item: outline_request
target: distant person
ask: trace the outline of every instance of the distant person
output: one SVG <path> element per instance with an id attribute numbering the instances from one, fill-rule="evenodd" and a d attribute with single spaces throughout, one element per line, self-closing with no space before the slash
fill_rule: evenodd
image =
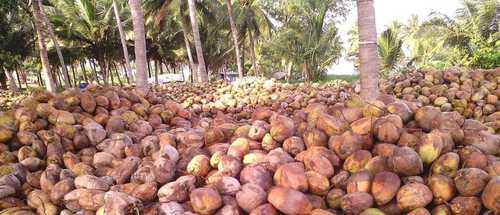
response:
<path id="1" fill-rule="evenodd" d="M 82 90 L 88 87 L 89 84 L 86 82 L 84 82 L 80 81 L 79 84 L 79 88 Z"/>

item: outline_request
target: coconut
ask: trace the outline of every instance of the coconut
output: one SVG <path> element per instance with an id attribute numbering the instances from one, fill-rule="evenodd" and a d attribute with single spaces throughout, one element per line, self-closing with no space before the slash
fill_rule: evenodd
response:
<path id="1" fill-rule="evenodd" d="M 472 215 L 476 214 L 476 215 L 480 214 L 481 208 L 481 203 L 479 198 L 477 197 L 466 197 L 458 196 L 453 199 L 450 203 L 450 208 L 453 214 L 462 215 L 470 214 Z"/>
<path id="2" fill-rule="evenodd" d="M 490 178 L 488 174 L 483 170 L 475 168 L 465 168 L 459 170 L 454 180 L 457 190 L 462 196 L 474 196 L 482 192 L 483 188 L 485 187 L 487 183 Z"/>
<path id="3" fill-rule="evenodd" d="M 268 194 L 267 200 L 277 209 L 283 213 L 288 214 L 308 214 L 312 211 L 313 207 L 311 203 L 307 197 L 302 193 L 296 190 L 288 188 L 280 187 L 273 187 Z"/>
<path id="4" fill-rule="evenodd" d="M 403 185 L 397 194 L 397 203 L 398 207 L 405 211 L 411 211 L 418 208 L 422 208 L 428 205 L 432 201 L 433 197 L 431 190 L 426 186 L 420 183 L 409 183 L 404 185 Z"/>
<path id="5" fill-rule="evenodd" d="M 375 201 L 379 205 L 384 205 L 390 202 L 396 195 L 399 189 L 401 184 L 400 179 L 397 175 L 391 172 L 384 171 L 376 174 L 371 185 L 371 192 Z"/>
<path id="6" fill-rule="evenodd" d="M 387 163 L 389 168 L 398 173 L 408 176 L 417 175 L 423 173 L 423 164 L 421 159 L 417 153 L 412 149 L 408 147 L 401 147 L 394 149 L 393 155 L 388 158 Z"/>
<path id="7" fill-rule="evenodd" d="M 449 201 L 450 200 L 455 196 L 455 185 L 452 178 L 447 176 L 436 174 L 432 174 L 428 179 L 428 185 L 431 190 L 433 194 L 434 202 L 438 204 L 444 203 Z"/>
<path id="8" fill-rule="evenodd" d="M 344 195 L 341 199 L 341 207 L 344 212 L 348 214 L 358 214 L 365 210 L 369 208 L 373 205 L 373 198 L 370 194 L 363 192 L 353 192 L 355 193 L 351 193 Z"/>

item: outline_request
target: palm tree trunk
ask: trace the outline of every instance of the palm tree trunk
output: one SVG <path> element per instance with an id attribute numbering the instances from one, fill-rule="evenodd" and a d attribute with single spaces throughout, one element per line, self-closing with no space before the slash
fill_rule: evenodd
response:
<path id="1" fill-rule="evenodd" d="M 128 84 L 131 84 L 130 79 L 132 78 L 129 78 L 129 74 L 126 73 L 128 72 L 125 72 L 126 79 Z M 126 66 L 122 63 L 121 64 L 123 69 L 126 71 Z"/>
<path id="2" fill-rule="evenodd" d="M 109 73 L 108 71 L 110 83 L 111 86 L 115 85 L 114 84 L 114 80 L 113 69 L 112 64 L 110 64 L 108 69 Z"/>
<path id="3" fill-rule="evenodd" d="M 108 67 L 105 62 L 105 60 L 98 60 L 97 63 L 99 66 L 103 81 L 103 85 L 106 86 L 110 85 L 109 84 L 109 78 Z M 97 72 L 96 74 L 96 79 L 98 79 Z"/>
<path id="4" fill-rule="evenodd" d="M 115 72 L 118 82 L 121 88 L 122 86 L 123 88 L 123 83 L 120 77 L 120 73 L 119 70 L 120 70 L 118 66 L 117 66 L 115 62 L 113 62 L 113 66 L 115 70 Z"/>
<path id="5" fill-rule="evenodd" d="M 292 71 L 293 63 L 294 62 L 290 61 L 286 64 L 287 83 L 288 81 L 289 83 L 292 77 Z"/>
<path id="6" fill-rule="evenodd" d="M 196 16 L 196 11 L 195 4 L 194 0 L 188 0 L 189 14 L 193 32 L 193 36 L 197 55 L 198 67 L 198 82 L 208 82 L 208 74 L 206 70 L 205 60 L 204 59 L 202 45 L 199 32 L 198 24 Z"/>
<path id="7" fill-rule="evenodd" d="M 254 72 L 256 76 L 259 76 L 259 69 L 257 63 L 256 55 L 255 50 L 255 38 L 253 36 L 251 31 L 248 31 L 250 43 L 250 48 L 252 61 L 252 65 Z"/>
<path id="8" fill-rule="evenodd" d="M 189 33 L 189 28 L 188 30 L 187 24 L 183 17 L 181 19 L 181 26 L 183 33 L 184 40 L 186 48 L 188 58 L 189 62 L 189 66 L 190 72 L 193 78 L 193 82 L 196 82 L 197 78 L 196 68 L 194 62 L 191 50 L 191 48 L 188 37 Z M 182 1 L 180 2 L 185 2 L 183 1 Z"/>
<path id="9" fill-rule="evenodd" d="M 75 71 L 74 64 L 70 64 L 70 66 L 73 78 L 73 86 L 77 87 L 77 79 L 78 79 L 76 74 Z"/>
<path id="10" fill-rule="evenodd" d="M 129 0 L 129 5 L 131 12 L 133 23 L 133 27 L 135 42 L 134 48 L 135 52 L 136 72 L 136 82 L 137 80 L 136 86 L 138 90 L 145 94 L 149 88 L 147 80 L 147 76 L 146 71 L 147 67 L 146 44 L 144 25 L 144 17 L 143 12 L 141 6 L 141 0 Z"/>
<path id="11" fill-rule="evenodd" d="M 155 66 L 154 71 L 154 76 L 155 84 L 157 85 L 159 84 L 159 80 L 157 79 L 159 79 L 158 75 L 159 77 L 158 70 L 158 61 L 154 61 L 154 68 Z"/>
<path id="12" fill-rule="evenodd" d="M 117 5 L 116 0 L 113 0 L 113 7 L 116 21 L 120 36 L 121 43 L 123 51 L 125 62 L 126 76 L 131 79 L 127 81 L 130 83 L 134 83 L 134 79 L 132 73 L 132 69 L 131 69 L 129 56 L 126 42 L 125 37 L 124 31 L 122 26 Z"/>
<path id="13" fill-rule="evenodd" d="M 80 61 L 80 65 L 82 72 L 85 82 L 86 82 L 90 84 L 88 77 L 86 73 L 85 64 L 85 62 Z"/>
<path id="14" fill-rule="evenodd" d="M 361 97 L 367 101 L 371 101 L 376 99 L 379 93 L 378 79 L 379 75 L 379 62 L 377 54 L 377 37 L 375 17 L 375 13 L 373 4 L 373 0 L 357 0 L 358 18 L 359 44 L 360 73 L 361 89 Z"/>
<path id="15" fill-rule="evenodd" d="M 244 73 L 243 68 L 244 70 L 241 58 L 240 49 L 238 42 L 238 32 L 235 21 L 234 21 L 232 13 L 232 9 L 231 0 L 226 0 L 227 7 L 230 24 L 230 28 L 233 40 L 233 44 L 235 48 L 235 53 L 239 78 L 243 78 Z"/>
<path id="16" fill-rule="evenodd" d="M 71 87 L 70 79 L 64 59 L 60 48 L 56 37 L 53 31 L 52 25 L 50 21 L 48 19 L 43 9 L 42 1 L 38 1 L 39 6 L 40 10 L 40 14 L 42 19 L 42 22 L 46 29 L 50 38 L 53 43 L 60 62 L 63 75 L 62 75 L 65 85 L 66 89 L 67 88 Z"/>
<path id="17" fill-rule="evenodd" d="M 148 79 L 152 77 L 151 68 L 150 58 L 149 60 L 147 57 L 147 65 L 148 75 Z"/>
<path id="18" fill-rule="evenodd" d="M 17 87 L 16 83 L 12 74 L 12 71 L 8 70 L 4 70 L 5 74 L 6 75 L 9 82 L 9 90 L 13 92 L 19 92 L 19 88 Z"/>
<path id="19" fill-rule="evenodd" d="M 51 74 L 51 67 L 48 58 L 47 48 L 45 42 L 45 37 L 44 33 L 41 28 L 42 28 L 41 18 L 39 5 L 38 3 L 34 3 L 32 4 L 33 10 L 33 18 L 35 26 L 36 31 L 38 36 L 38 40 L 40 52 L 40 56 L 42 65 L 42 70 L 41 74 L 43 77 L 47 91 L 55 93 L 56 89 L 54 81 Z M 37 0 L 37 2 L 41 2 L 43 0 Z"/>
<path id="20" fill-rule="evenodd" d="M 15 69 L 16 77 L 18 84 L 19 88 L 22 88 L 22 85 L 19 73 L 20 73 L 20 69 L 19 66 L 16 66 L 16 71 Z"/>
<path id="21" fill-rule="evenodd" d="M 93 74 L 93 78 L 97 85 L 101 84 L 100 83 L 97 70 L 96 65 L 94 61 L 95 60 L 90 60 L 89 58 L 90 66 L 92 67 L 94 75 Z"/>

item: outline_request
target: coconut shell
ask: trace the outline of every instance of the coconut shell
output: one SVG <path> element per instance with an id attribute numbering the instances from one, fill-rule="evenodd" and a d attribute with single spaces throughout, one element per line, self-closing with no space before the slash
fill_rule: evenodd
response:
<path id="1" fill-rule="evenodd" d="M 397 203 L 398 207 L 404 211 L 411 211 L 415 209 L 424 207 L 428 205 L 432 200 L 433 196 L 431 190 L 426 186 L 420 183 L 409 183 L 404 185 L 403 185 L 397 194 Z"/>
<path id="2" fill-rule="evenodd" d="M 453 199 L 450 203 L 450 208 L 453 214 L 462 215 L 476 215 L 480 214 L 481 208 L 481 203 L 479 198 L 477 197 L 466 197 L 458 196 Z"/>
<path id="3" fill-rule="evenodd" d="M 272 187 L 268 194 L 267 200 L 278 210 L 283 213 L 288 215 L 297 214 L 304 214 L 304 215 L 308 214 L 312 211 L 313 207 L 307 196 L 300 192 L 296 190 L 288 188 L 280 187 Z"/>
<path id="4" fill-rule="evenodd" d="M 465 168 L 459 170 L 454 180 L 458 192 L 463 196 L 474 196 L 482 192 L 483 189 L 487 184 L 490 177 L 485 171 L 480 169 L 474 168 Z"/>
<path id="5" fill-rule="evenodd" d="M 447 176 L 436 174 L 429 176 L 427 183 L 433 194 L 434 202 L 438 204 L 441 204 L 447 202 L 452 199 L 455 195 L 455 185 L 452 178 Z"/>
<path id="6" fill-rule="evenodd" d="M 341 207 L 343 211 L 347 214 L 358 214 L 365 210 L 366 209 L 370 208 L 373 204 L 374 203 L 373 198 L 370 194 L 363 192 L 356 192 L 352 193 L 349 193 L 342 197 L 341 202 Z"/>
<path id="7" fill-rule="evenodd" d="M 390 202 L 396 195 L 400 187 L 401 183 L 400 178 L 392 172 L 383 171 L 385 172 L 380 172 L 375 175 L 373 181 L 371 185 L 371 192 L 375 200 L 378 205 L 384 205 Z"/>

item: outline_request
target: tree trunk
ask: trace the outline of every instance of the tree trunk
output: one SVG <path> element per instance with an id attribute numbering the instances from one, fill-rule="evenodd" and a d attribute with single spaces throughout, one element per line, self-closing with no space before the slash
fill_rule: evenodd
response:
<path id="1" fill-rule="evenodd" d="M 198 24 L 196 16 L 195 0 L 188 0 L 188 5 L 191 24 L 192 25 L 193 35 L 196 51 L 197 55 L 198 67 L 198 82 L 208 82 L 208 74 L 207 72 L 204 58 L 203 53 L 202 45 L 199 32 Z"/>
<path id="2" fill-rule="evenodd" d="M 148 75 L 148 79 L 152 77 L 151 68 L 150 60 L 147 58 L 147 65 Z"/>
<path id="3" fill-rule="evenodd" d="M 119 31 L 122 48 L 125 61 L 125 69 L 127 78 L 129 78 L 132 80 L 128 80 L 128 83 L 133 83 L 134 79 L 132 73 L 132 69 L 131 69 L 129 56 L 126 42 L 125 35 L 121 22 L 117 5 L 116 0 L 113 0 L 113 7 L 118 29 Z"/>
<path id="4" fill-rule="evenodd" d="M 254 72 L 256 76 L 259 76 L 259 69 L 257 63 L 256 55 L 255 50 L 255 38 L 253 36 L 251 31 L 248 31 L 250 43 L 250 48 L 252 61 L 252 65 Z"/>
<path id="5" fill-rule="evenodd" d="M 115 85 L 114 84 L 114 78 L 113 71 L 113 67 L 111 66 L 114 66 L 110 63 L 108 70 L 109 72 L 108 71 L 110 83 L 111 86 Z"/>
<path id="6" fill-rule="evenodd" d="M 85 62 L 80 62 L 80 64 L 83 76 L 85 81 L 90 84 L 88 77 L 86 74 L 85 66 Z"/>
<path id="7" fill-rule="evenodd" d="M 123 83 L 120 77 L 120 74 L 118 66 L 117 67 L 116 63 L 113 62 L 113 66 L 115 69 L 116 76 L 119 84 L 121 88 L 122 86 L 123 88 Z"/>
<path id="8" fill-rule="evenodd" d="M 244 70 L 241 58 L 240 49 L 238 41 L 238 30 L 235 22 L 233 18 L 231 0 L 226 0 L 226 2 L 228 13 L 230 24 L 230 28 L 232 36 L 234 48 L 235 48 L 235 54 L 237 66 L 238 74 L 239 74 L 239 78 L 243 78 L 244 73 L 243 69 Z"/>
<path id="9" fill-rule="evenodd" d="M 28 87 L 27 77 L 26 70 L 22 69 L 24 70 L 21 70 L 22 82 L 24 83 L 26 90 Z"/>
<path id="10" fill-rule="evenodd" d="M 19 73 L 21 72 L 19 71 L 20 69 L 17 65 L 16 71 L 15 69 L 16 77 L 18 84 L 19 88 L 22 88 L 22 86 L 20 77 Z"/>
<path id="11" fill-rule="evenodd" d="M 13 92 L 17 93 L 19 92 L 19 88 L 17 87 L 16 83 L 12 74 L 12 71 L 8 70 L 4 70 L 5 74 L 6 75 L 9 82 L 9 90 Z"/>
<path id="12" fill-rule="evenodd" d="M 89 60 L 90 62 L 90 64 L 93 70 L 94 75 L 93 78 L 96 83 L 97 84 L 99 85 L 100 83 L 97 70 L 95 62 L 93 60 Z"/>
<path id="13" fill-rule="evenodd" d="M 61 75 L 59 71 L 59 66 L 55 66 L 57 67 L 53 70 L 55 70 L 53 74 L 55 74 L 56 83 L 56 87 L 58 88 L 62 87 Z"/>
<path id="14" fill-rule="evenodd" d="M 144 17 L 143 12 L 141 6 L 141 0 L 129 0 L 129 5 L 131 12 L 133 23 L 133 27 L 135 42 L 134 49 L 135 53 L 136 73 L 136 86 L 138 90 L 145 94 L 149 88 L 147 80 L 146 67 L 147 67 L 146 44 L 144 25 Z"/>
<path id="15" fill-rule="evenodd" d="M 53 43 L 56 50 L 56 52 L 58 56 L 62 70 L 63 76 L 62 75 L 65 85 L 66 89 L 67 88 L 71 87 L 70 79 L 64 59 L 60 48 L 56 37 L 53 31 L 52 25 L 50 21 L 48 19 L 45 13 L 43 8 L 42 1 L 37 1 L 39 5 L 40 11 L 40 15 L 42 19 L 42 25 L 44 25 L 48 33 L 48 35 Z"/>
<path id="16" fill-rule="evenodd" d="M 361 97 L 367 101 L 371 101 L 376 99 L 379 93 L 378 79 L 379 75 L 379 63 L 377 54 L 377 37 L 375 17 L 375 13 L 373 4 L 373 0 L 357 0 L 358 18 L 359 44 L 360 73 L 361 91 Z"/>
<path id="17" fill-rule="evenodd" d="M 109 84 L 109 73 L 108 71 L 109 69 L 105 62 L 105 60 L 98 60 L 97 62 L 100 68 L 104 86 L 108 86 Z M 98 79 L 98 76 L 95 77 Z M 97 76 L 97 73 L 96 74 Z"/>
<path id="18" fill-rule="evenodd" d="M 73 86 L 77 87 L 77 82 L 78 82 L 77 80 L 78 78 L 75 71 L 74 64 L 70 64 L 70 66 L 73 78 Z"/>
<path id="19" fill-rule="evenodd" d="M 54 81 L 51 74 L 51 67 L 49 62 L 48 57 L 47 49 L 45 41 L 45 36 L 42 30 L 43 26 L 41 22 L 41 18 L 39 4 L 42 0 L 35 0 L 38 2 L 36 3 L 32 3 L 33 11 L 33 18 L 37 35 L 38 35 L 38 41 L 39 45 L 40 55 L 42 66 L 42 71 L 41 73 L 43 77 L 47 91 L 54 93 L 56 92 L 56 89 Z"/>
<path id="20" fill-rule="evenodd" d="M 194 83 L 197 78 L 196 73 L 197 70 L 195 66 L 193 58 L 190 44 L 188 36 L 189 34 L 189 30 L 187 26 L 186 19 L 185 21 L 184 16 L 182 16 L 181 19 L 181 26 L 183 33 L 184 40 L 186 48 L 189 65 L 190 72 L 193 78 L 193 81 Z M 181 11 L 181 14 L 183 14 L 183 8 L 184 2 L 185 1 L 181 0 L 181 6 L 179 7 Z"/>
<path id="21" fill-rule="evenodd" d="M 292 77 L 292 69 L 293 63 L 294 62 L 290 61 L 286 64 L 287 83 L 288 81 L 289 83 Z"/>
<path id="22" fill-rule="evenodd" d="M 158 61 L 154 61 L 154 65 L 155 67 L 154 72 L 155 84 L 157 85 L 159 84 L 159 80 L 157 79 L 159 79 L 158 75 L 159 77 L 158 70 Z"/>
<path id="23" fill-rule="evenodd" d="M 41 73 L 38 73 L 37 76 L 38 84 L 42 86 L 46 86 L 45 85 L 44 81 L 42 81 Z M 1 84 L 4 85 L 4 83 Z"/>
<path id="24" fill-rule="evenodd" d="M 128 84 L 131 84 L 130 80 L 131 82 L 131 78 L 130 78 L 128 73 L 126 72 L 125 73 L 126 79 Z M 122 63 L 123 64 L 121 64 L 123 69 L 126 71 L 126 66 Z"/>

